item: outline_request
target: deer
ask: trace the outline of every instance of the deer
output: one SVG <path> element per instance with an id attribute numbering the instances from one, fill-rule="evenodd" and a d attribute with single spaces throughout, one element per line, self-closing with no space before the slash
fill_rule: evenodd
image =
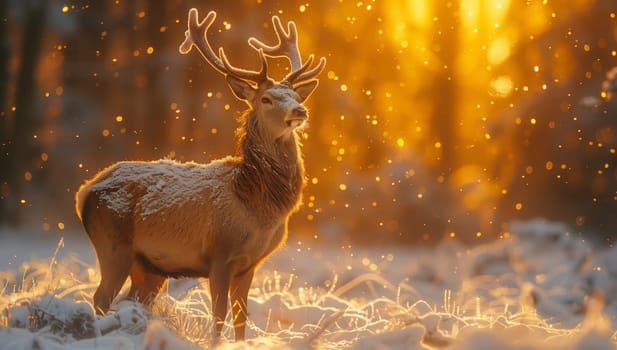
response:
<path id="1" fill-rule="evenodd" d="M 165 159 L 154 161 L 123 161 L 112 164 L 85 182 L 76 193 L 76 211 L 94 248 L 100 270 L 101 280 L 93 296 L 93 305 L 98 314 L 106 314 L 129 276 L 131 281 L 128 297 L 150 306 L 170 277 L 208 278 L 213 316 L 213 339 L 220 339 L 230 302 L 236 342 L 245 339 L 248 294 L 255 271 L 266 258 L 286 242 L 289 217 L 300 207 L 305 178 L 299 131 L 308 119 L 308 110 L 303 104 L 319 84 L 317 77 L 325 68 L 326 58 L 322 58 L 313 66 L 314 54 L 302 61 L 298 44 L 296 24 L 292 21 L 288 22 L 286 31 L 277 15 L 272 17 L 273 28 L 279 43 L 271 46 L 251 37 L 247 42 L 258 54 L 261 67 L 255 71 L 231 66 L 222 47 L 216 54 L 209 43 L 208 32 L 217 15 L 213 10 L 200 22 L 197 8 L 191 8 L 188 14 L 188 28 L 179 50 L 181 54 L 188 54 L 194 47 L 214 69 L 223 75 L 234 96 L 248 105 L 237 131 L 238 153 L 203 164 Z M 286 58 L 290 64 L 289 72 L 280 82 L 268 77 L 268 58 Z"/>

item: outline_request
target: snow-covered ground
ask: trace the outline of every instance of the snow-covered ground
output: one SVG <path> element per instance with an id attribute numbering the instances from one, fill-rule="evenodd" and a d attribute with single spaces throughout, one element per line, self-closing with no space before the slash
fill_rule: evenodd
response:
<path id="1" fill-rule="evenodd" d="M 343 247 L 311 246 L 291 241 L 259 270 L 253 282 L 249 302 L 250 322 L 246 342 L 233 343 L 233 329 L 227 324 L 219 349 L 259 348 L 264 349 L 299 348 L 337 349 L 617 349 L 617 248 L 596 248 L 569 233 L 565 225 L 538 220 L 511 224 L 509 236 L 481 246 L 471 247 L 448 240 L 435 248 L 377 247 Z M 147 349 L 210 348 L 211 321 L 207 280 L 174 280 L 149 311 L 130 301 L 118 302 L 114 311 L 103 317 L 93 316 L 91 297 L 99 278 L 92 251 L 87 241 L 79 235 L 69 235 L 62 240 L 55 236 L 13 236 L 5 232 L 0 237 L 0 349 Z"/>

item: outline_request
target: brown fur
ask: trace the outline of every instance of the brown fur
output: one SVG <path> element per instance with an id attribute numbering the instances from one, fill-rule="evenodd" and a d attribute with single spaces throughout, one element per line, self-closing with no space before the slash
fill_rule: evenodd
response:
<path id="1" fill-rule="evenodd" d="M 301 193 L 304 183 L 304 166 L 296 134 L 294 133 L 288 138 L 276 139 L 274 147 L 264 147 L 267 143 L 263 139 L 257 119 L 251 111 L 244 112 L 245 124 L 237 134 L 241 138 L 239 143 L 243 158 L 243 162 L 240 167 L 240 171 L 234 182 L 234 190 L 237 196 L 252 207 L 260 211 L 263 218 L 272 217 L 272 213 L 288 213 L 296 210 L 301 201 Z"/>
<path id="2" fill-rule="evenodd" d="M 236 339 L 244 339 L 248 292 L 255 270 L 264 259 L 286 241 L 289 216 L 300 206 L 304 179 L 304 168 L 296 128 L 309 117 L 302 104 L 317 86 L 315 76 L 321 72 L 325 63 L 323 57 L 317 67 L 307 72 L 311 59 L 297 71 L 291 72 L 284 81 L 277 83 L 267 78 L 265 58 L 261 50 L 262 70 L 259 74 L 237 69 L 226 73 L 227 82 L 235 96 L 249 104 L 250 108 L 243 116 L 238 134 L 240 155 L 216 160 L 208 164 L 180 163 L 168 160 L 149 162 L 119 162 L 103 170 L 82 186 L 76 194 L 76 210 L 95 249 L 101 272 L 101 282 L 92 299 L 97 312 L 105 314 L 129 275 L 132 281 L 129 296 L 149 305 L 163 287 L 168 277 L 209 277 L 214 321 L 215 340 L 220 335 L 230 299 Z M 216 15 L 212 11 L 201 24 L 194 8 L 189 13 L 189 31 L 180 51 L 187 53 L 194 44 L 218 71 L 228 70 L 228 61 L 220 61 L 201 40 L 195 41 L 198 35 L 204 35 Z M 295 32 L 284 40 L 297 50 Z M 283 30 L 278 18 L 273 18 L 278 37 Z M 261 79 L 251 83 L 252 76 Z"/>
<path id="3" fill-rule="evenodd" d="M 293 111 L 286 111 L 279 122 L 282 135 L 273 134 L 271 128 L 258 111 L 247 111 L 244 115 L 246 122 L 239 133 L 241 154 L 206 165 L 176 163 L 171 161 L 117 163 L 106 169 L 82 186 L 77 194 L 77 211 L 95 248 L 101 270 L 101 283 L 94 296 L 94 303 L 98 312 L 105 313 L 129 274 L 132 282 L 129 296 L 149 304 L 164 285 L 167 277 L 209 277 L 218 335 L 225 317 L 227 305 L 227 289 L 232 300 L 232 309 L 237 339 L 244 338 L 244 324 L 248 289 L 255 269 L 270 254 L 286 241 L 288 216 L 299 207 L 304 183 L 304 168 L 296 132 L 285 125 L 284 118 Z M 165 198 L 165 189 L 174 186 L 189 189 L 201 194 L 204 199 L 194 198 Z M 193 189 L 182 179 L 187 178 L 191 181 L 197 168 L 203 175 L 202 181 L 207 185 L 201 190 Z M 164 198 L 159 207 L 153 207 L 152 198 Z M 301 106 L 296 102 L 290 106 Z"/>

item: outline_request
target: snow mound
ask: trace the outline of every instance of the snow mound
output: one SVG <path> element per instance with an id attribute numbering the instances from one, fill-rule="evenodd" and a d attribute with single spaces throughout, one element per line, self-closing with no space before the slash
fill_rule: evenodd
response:
<path id="1" fill-rule="evenodd" d="M 451 240 L 432 248 L 375 248 L 335 249 L 301 244 L 292 249 L 292 245 L 278 253 L 259 270 L 250 292 L 247 342 L 234 342 L 230 316 L 223 330 L 223 336 L 216 345 L 217 349 L 425 349 L 616 349 L 617 307 L 617 248 L 596 248 L 569 233 L 568 227 L 559 223 L 536 220 L 511 224 L 509 236 L 485 245 L 470 247 Z M 55 261 L 27 261 L 19 269 L 0 272 L 0 285 L 4 286 L 0 295 L 0 349 L 193 349 L 212 348 L 210 298 L 206 280 L 172 280 L 150 310 L 132 301 L 116 302 L 112 311 L 102 317 L 94 314 L 90 300 L 99 278 L 95 268 L 72 255 Z"/>

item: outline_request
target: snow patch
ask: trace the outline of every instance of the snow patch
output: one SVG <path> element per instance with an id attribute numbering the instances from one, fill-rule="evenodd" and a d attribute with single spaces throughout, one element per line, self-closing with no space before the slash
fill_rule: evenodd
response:
<path id="1" fill-rule="evenodd" d="M 302 245 L 302 249 L 281 250 L 258 271 L 249 295 L 249 321 L 247 325 L 247 342 L 233 342 L 233 328 L 228 315 L 218 349 L 256 349 L 347 348 L 359 350 L 382 348 L 393 349 L 586 349 L 616 349 L 617 309 L 617 249 L 592 247 L 569 234 L 567 226 L 557 223 L 534 221 L 512 224 L 510 238 L 475 247 L 448 241 L 432 249 L 376 248 L 359 248 L 348 250 Z M 89 301 L 99 278 L 92 266 L 68 256 L 54 263 L 30 261 L 22 266 L 23 271 L 0 274 L 4 288 L 0 296 L 0 349 L 137 349 L 210 348 L 212 340 L 211 333 L 212 320 L 207 280 L 172 280 L 150 311 L 131 301 L 115 302 L 113 311 L 104 316 L 95 316 Z"/>

